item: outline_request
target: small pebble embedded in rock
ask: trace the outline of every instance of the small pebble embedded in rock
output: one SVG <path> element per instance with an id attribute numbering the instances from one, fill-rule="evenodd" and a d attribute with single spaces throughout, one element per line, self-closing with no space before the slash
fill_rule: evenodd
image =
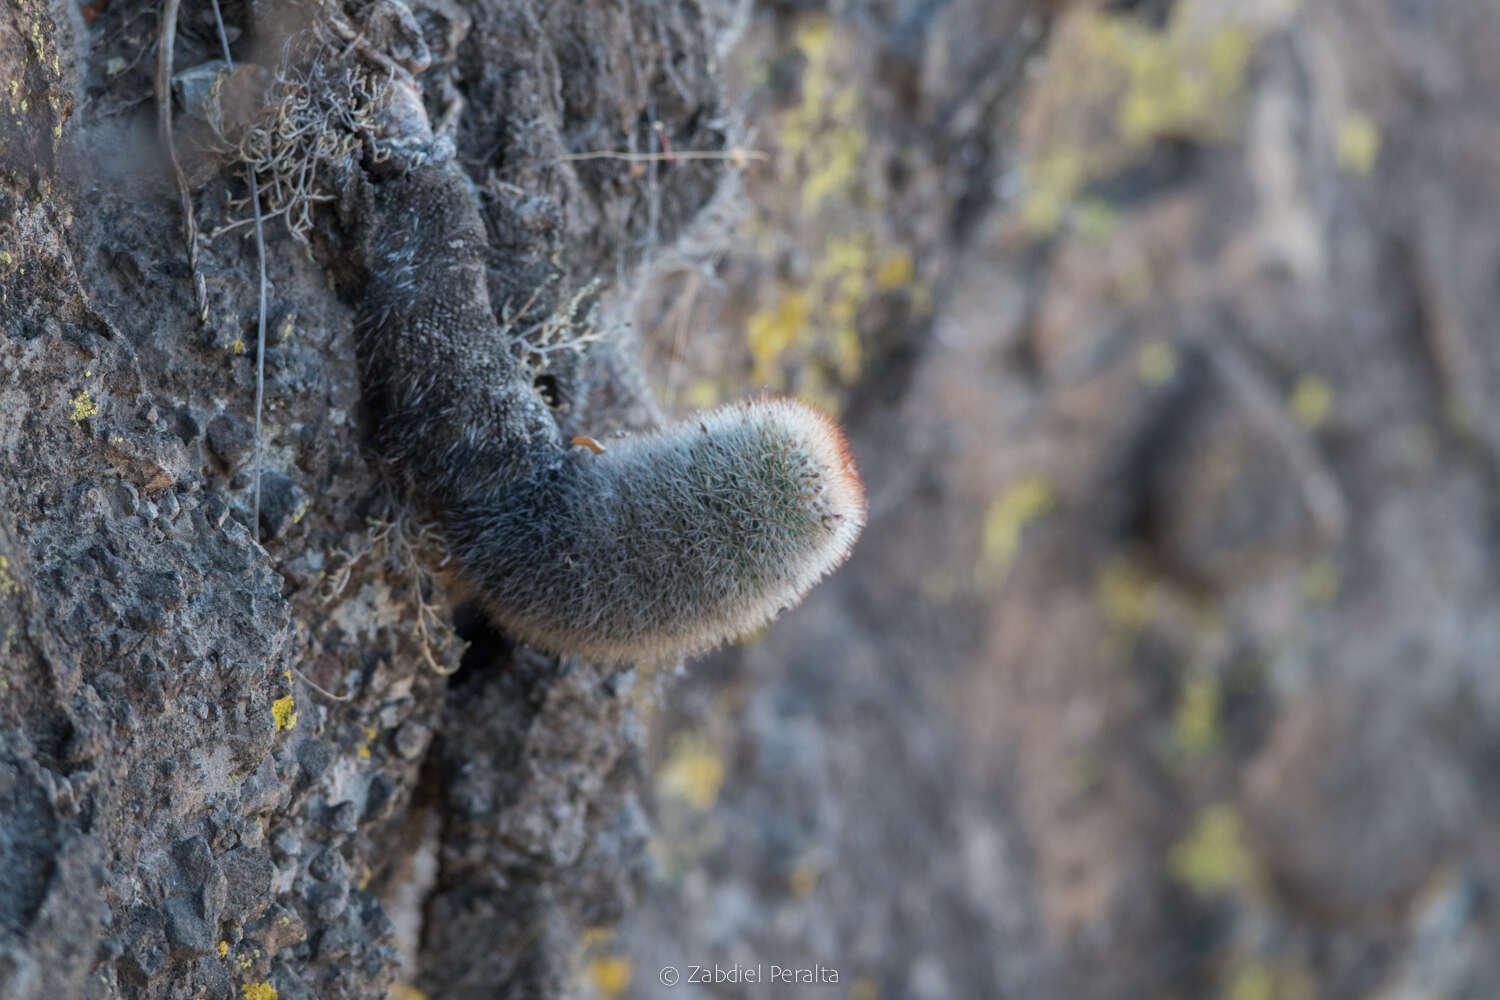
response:
<path id="1" fill-rule="evenodd" d="M 227 471 L 233 471 L 247 460 L 253 450 L 254 438 L 253 430 L 244 420 L 227 413 L 220 413 L 209 422 L 206 433 L 209 449 Z"/>
<path id="2" fill-rule="evenodd" d="M 290 478 L 278 472 L 264 472 L 261 479 L 260 518 L 261 538 L 267 540 L 281 537 L 288 527 L 298 521 L 306 510 L 311 498 Z"/>

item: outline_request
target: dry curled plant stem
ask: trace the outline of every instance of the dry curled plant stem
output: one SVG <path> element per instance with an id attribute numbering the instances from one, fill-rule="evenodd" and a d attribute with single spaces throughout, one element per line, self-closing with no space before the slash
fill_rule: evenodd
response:
<path id="1" fill-rule="evenodd" d="M 290 666 L 290 670 L 300 679 L 317 692 L 334 701 L 341 702 L 346 702 L 352 699 L 352 694 L 346 695 L 337 695 L 316 683 L 304 674 L 294 666 Z"/>
<path id="2" fill-rule="evenodd" d="M 572 162 L 607 159 L 633 163 L 668 162 L 693 160 L 704 161 L 727 161 L 738 165 L 748 162 L 767 162 L 771 159 L 767 152 L 756 150 L 733 149 L 720 151 L 700 151 L 694 150 L 652 153 L 636 153 L 612 150 L 565 154 L 558 157 L 559 162 Z"/>
<path id="3" fill-rule="evenodd" d="M 530 311 L 547 282 L 537 288 L 518 312 L 503 314 L 504 329 L 511 340 L 513 352 L 534 374 L 547 370 L 555 355 L 568 353 L 581 354 L 589 345 L 604 340 L 607 334 L 594 311 L 583 314 L 584 303 L 598 292 L 600 281 L 594 280 L 584 285 L 546 317 L 522 329 L 516 329 Z"/>
<path id="4" fill-rule="evenodd" d="M 362 34 L 341 18 L 337 16 L 333 16 L 328 19 L 328 25 L 335 35 L 349 44 L 350 48 L 372 64 L 410 83 L 414 81 L 407 70 L 388 56 L 374 48 L 364 39 Z"/>
<path id="5" fill-rule="evenodd" d="M 251 216 L 224 224 L 204 236 L 205 240 L 212 242 L 232 231 L 242 227 L 254 224 L 257 220 Z M 279 217 L 286 217 L 294 206 L 287 205 L 265 213 L 259 217 L 262 223 L 271 221 Z M 337 200 L 333 196 L 321 195 L 307 195 L 306 202 L 329 202 Z"/>
<path id="6" fill-rule="evenodd" d="M 432 524 L 421 522 L 409 535 L 404 519 L 398 519 L 388 535 L 388 547 L 391 564 L 406 573 L 413 603 L 417 609 L 414 633 L 422 660 L 435 672 L 443 676 L 451 676 L 458 667 L 446 668 L 439 663 L 433 653 L 435 631 L 448 631 L 449 636 L 442 639 L 441 647 L 446 650 L 451 642 L 451 629 L 444 625 L 441 609 L 427 600 L 427 592 L 433 581 L 433 575 L 426 567 L 420 551 L 433 549 L 439 545 L 439 535 Z M 447 563 L 448 558 L 446 552 L 435 563 L 439 568 Z"/>
<path id="7" fill-rule="evenodd" d="M 378 130 L 370 115 L 390 77 L 341 60 L 334 40 L 321 31 L 311 30 L 292 36 L 283 47 L 265 109 L 231 138 L 217 119 L 213 122 L 225 153 L 233 155 L 256 173 L 263 192 L 267 219 L 281 215 L 292 237 L 305 244 L 313 227 L 315 205 L 336 199 L 331 191 L 343 189 L 356 164 L 368 154 L 379 162 L 381 150 L 368 150 L 367 138 Z M 253 217 L 232 221 L 214 232 L 214 237 L 253 221 Z M 239 210 L 245 201 L 230 201 L 230 209 Z"/>
<path id="8" fill-rule="evenodd" d="M 404 517 L 390 519 L 370 518 L 367 522 L 368 530 L 353 551 L 335 550 L 335 555 L 341 557 L 341 565 L 326 579 L 318 598 L 325 606 L 332 603 L 344 591 L 357 565 L 383 547 L 388 567 L 405 578 L 412 602 L 418 611 L 411 635 L 416 640 L 421 658 L 436 673 L 449 677 L 456 668 L 443 668 L 433 653 L 434 645 L 446 650 L 451 643 L 451 630 L 445 625 L 441 609 L 427 600 L 426 594 L 433 582 L 433 574 L 424 567 L 429 562 L 441 569 L 449 561 L 446 551 L 441 551 L 440 534 L 432 524 L 422 522 L 410 530 Z M 433 554 L 430 560 L 424 559 L 423 551 Z M 434 635 L 445 631 L 450 632 L 448 637 Z"/>
<path id="9" fill-rule="evenodd" d="M 418 608 L 416 631 L 421 656 L 430 669 L 442 676 L 450 676 L 458 670 L 457 665 L 450 668 L 440 665 L 432 654 L 432 638 L 428 628 L 428 620 L 440 621 L 438 609 L 430 604 L 418 593 L 415 598 Z"/>
<path id="10" fill-rule="evenodd" d="M 387 559 L 390 567 L 406 576 L 412 602 L 416 605 L 417 613 L 413 631 L 422 659 L 434 671 L 447 677 L 455 671 L 441 666 L 433 654 L 434 631 L 442 629 L 440 609 L 428 601 L 426 595 L 433 581 L 433 575 L 426 567 L 423 552 L 430 552 L 440 546 L 439 536 L 433 525 L 424 521 L 411 522 L 407 517 L 398 517 L 384 525 L 378 535 L 387 547 Z M 439 567 L 447 563 L 447 557 L 446 552 L 434 562 Z M 441 644 L 445 649 L 449 643 L 445 639 Z"/>

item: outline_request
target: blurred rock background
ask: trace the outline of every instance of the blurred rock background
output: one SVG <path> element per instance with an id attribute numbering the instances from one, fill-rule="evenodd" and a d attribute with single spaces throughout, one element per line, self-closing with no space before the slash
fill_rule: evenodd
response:
<path id="1" fill-rule="evenodd" d="M 633 996 L 1068 997 L 1451 998 L 1495 995 L 1500 689 L 1496 466 L 1500 410 L 1500 9 L 1487 2 L 1158 2 L 1067 5 L 959 1 L 757 6 L 732 62 L 737 98 L 774 166 L 747 174 L 753 208 L 711 304 L 742 379 L 723 390 L 723 364 L 656 365 L 691 403 L 765 384 L 840 401 L 871 491 L 872 521 L 851 563 L 760 641 L 695 665 L 666 698 L 654 747 L 658 874 L 646 903 L 596 950 L 634 960 Z M 716 962 L 836 967 L 841 987 L 659 987 L 656 968 Z"/>
<path id="2" fill-rule="evenodd" d="M 0 16 L 0 98 L 9 114 L 0 187 L 0 871 L 0 997 L 480 997 L 1219 998 L 1484 998 L 1500 993 L 1500 602 L 1497 518 L 1500 356 L 1500 9 L 1488 0 L 1148 0 L 1108 3 L 989 0 L 414 4 L 437 68 L 469 101 L 457 140 L 496 235 L 495 298 L 546 285 L 559 299 L 602 277 L 611 309 L 633 316 L 658 395 L 677 413 L 766 388 L 816 400 L 844 417 L 871 495 L 871 523 L 850 562 L 764 635 L 664 676 L 619 675 L 512 646 L 456 612 L 363 450 L 350 292 L 338 285 L 338 228 L 322 226 L 312 255 L 272 226 L 273 332 L 267 364 L 269 505 L 251 526 L 247 468 L 255 301 L 253 244 L 222 236 L 203 254 L 211 317 L 201 325 L 149 101 L 156 8 L 19 1 Z M 659 970 L 717 963 L 836 969 L 838 985 L 660 985 Z M 730 149 L 723 162 L 558 162 L 560 153 L 663 150 Z M 206 167 L 193 180 L 206 230 L 227 219 L 238 176 Z M 211 11 L 183 6 L 178 66 L 214 55 Z"/>

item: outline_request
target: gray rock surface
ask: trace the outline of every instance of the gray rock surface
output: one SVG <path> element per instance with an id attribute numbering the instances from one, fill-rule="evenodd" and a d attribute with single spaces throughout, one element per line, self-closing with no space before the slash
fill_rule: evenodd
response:
<path id="1" fill-rule="evenodd" d="M 405 973 L 445 996 L 473 981 L 492 995 L 561 995 L 579 921 L 621 911 L 635 884 L 645 834 L 630 789 L 636 737 L 624 722 L 630 679 L 516 650 L 477 628 L 462 669 L 444 580 L 419 563 L 417 513 L 403 510 L 368 450 L 354 349 L 360 261 L 334 214 L 319 215 L 310 250 L 267 223 L 270 299 L 258 525 L 253 525 L 255 250 L 246 227 L 211 235 L 242 212 L 243 175 L 215 164 L 192 117 L 178 113 L 179 153 L 193 182 L 208 314 L 200 326 L 174 190 L 157 141 L 150 99 L 157 8 L 128 2 L 76 12 L 38 0 L 0 14 L 0 65 L 26 89 L 19 131 L 5 131 L 0 188 L 0 395 L 0 713 L 0 874 L 0 995 L 10 997 L 384 997 L 398 970 L 397 897 L 412 878 L 405 848 L 412 830 L 435 829 L 442 870 L 419 885 L 416 918 L 470 892 L 486 894 L 485 909 L 443 922 L 468 958 L 485 939 L 514 962 L 493 978 L 436 958 Z M 716 25 L 693 2 L 638 5 L 628 24 L 612 4 L 418 5 L 415 21 L 370 16 L 375 37 L 418 26 L 431 92 L 468 98 L 456 141 L 485 197 L 497 304 L 513 311 L 540 289 L 538 313 L 630 257 L 635 240 L 668 241 L 712 191 L 722 170 L 694 164 L 641 185 L 602 182 L 611 171 L 557 160 L 567 150 L 640 142 L 661 119 L 686 146 L 718 143 L 717 86 L 706 70 Z M 218 55 L 210 7 L 182 5 L 173 62 L 184 69 Z M 285 31 L 272 6 L 226 8 L 241 61 L 271 57 L 258 42 Z M 576 363 L 563 386 L 602 421 L 630 416 L 608 398 L 623 385 L 590 384 Z M 555 928 L 544 949 L 528 931 L 533 919 Z M 647 95 L 671 58 L 672 88 Z M 441 957 L 445 937 L 434 932 L 424 947 Z"/>

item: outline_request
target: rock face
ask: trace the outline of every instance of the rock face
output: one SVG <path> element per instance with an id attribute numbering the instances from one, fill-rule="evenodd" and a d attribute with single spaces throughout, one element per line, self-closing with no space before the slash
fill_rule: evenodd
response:
<path id="1" fill-rule="evenodd" d="M 245 219 L 243 173 L 205 150 L 207 127 L 178 111 L 178 147 L 198 215 L 204 320 L 151 107 L 155 7 L 20 0 L 0 8 L 0 956 L 0 998 L 383 997 L 397 980 L 435 997 L 657 996 L 657 969 L 712 962 L 834 968 L 851 996 L 1486 996 L 1498 989 L 1494 767 L 1500 756 L 1500 580 L 1494 540 L 1500 436 L 1500 14 L 1489 0 L 1082 4 L 981 0 L 740 5 L 694 0 L 374 4 L 350 12 L 371 43 L 417 73 L 434 122 L 452 107 L 457 158 L 482 193 L 490 299 L 502 317 L 539 319 L 586 304 L 643 329 L 562 356 L 536 379 L 565 439 L 649 423 L 656 415 L 630 357 L 640 345 L 669 404 L 686 409 L 766 385 L 842 408 L 870 494 L 870 524 L 850 563 L 758 644 L 710 657 L 674 682 L 541 655 L 485 627 L 442 575 L 432 533 L 374 460 L 355 347 L 362 288 L 349 202 L 321 205 L 296 243 L 280 216 L 267 221 L 268 326 L 258 522 L 253 491 L 257 258 Z M 225 5 L 236 60 L 273 67 L 289 25 L 276 4 Z M 220 57 L 211 7 L 183 3 L 173 57 L 180 70 Z M 769 161 L 564 159 L 574 153 L 734 150 L 748 134 Z M 636 721 L 661 691 L 668 706 L 649 742 Z"/>
<path id="2" fill-rule="evenodd" d="M 407 949 L 407 976 L 435 995 L 561 995 L 578 926 L 621 912 L 639 880 L 645 827 L 634 795 L 635 737 L 624 722 L 634 675 L 535 656 L 473 624 L 466 659 L 451 627 L 451 601 L 416 553 L 431 535 L 400 505 L 367 448 L 355 343 L 360 257 L 334 212 L 319 216 L 309 250 L 267 221 L 269 300 L 258 524 L 254 519 L 255 246 L 247 226 L 212 234 L 243 214 L 243 177 L 205 154 L 203 126 L 178 113 L 179 154 L 194 187 L 207 318 L 200 323 L 176 197 L 149 109 L 156 8 L 125 2 L 76 12 L 39 2 L 5 9 L 0 60 L 16 108 L 0 149 L 0 395 L 0 633 L 0 996 L 384 997 Z M 437 99 L 461 94 L 467 106 L 454 139 L 483 194 L 496 308 L 545 315 L 576 288 L 627 264 L 639 245 L 669 244 L 725 175 L 719 164 L 683 164 L 633 179 L 621 164 L 560 161 L 571 150 L 641 148 L 656 121 L 685 149 L 721 146 L 719 87 L 707 69 L 723 26 L 695 2 L 636 5 L 627 19 L 614 4 L 379 7 L 361 13 L 374 38 L 414 25 L 432 66 L 423 78 Z M 276 63 L 267 41 L 287 32 L 272 8 L 226 7 L 238 59 Z M 220 54 L 210 7 L 183 5 L 173 59 L 179 70 Z M 601 377 L 586 432 L 630 421 L 635 390 Z M 554 374 L 560 393 L 577 392 L 585 365 Z"/>
<path id="3" fill-rule="evenodd" d="M 767 12 L 745 42 L 788 76 L 746 80 L 749 108 L 780 80 L 780 103 L 756 122 L 778 169 L 836 161 L 840 141 L 861 151 L 842 189 L 752 188 L 753 218 L 805 234 L 785 246 L 781 298 L 741 259 L 748 367 L 788 301 L 810 320 L 765 369 L 803 383 L 821 361 L 848 396 L 847 424 L 872 493 L 872 520 L 848 567 L 757 646 L 698 665 L 672 695 L 654 811 L 669 875 L 599 955 L 628 955 L 647 980 L 664 964 L 835 966 L 853 995 L 930 997 L 1455 996 L 1496 990 L 1492 773 L 1500 725 L 1495 548 L 1497 233 L 1500 14 L 1493 3 L 1135 3 L 1067 7 L 1028 35 L 1025 4 L 841 4 L 828 16 Z M 873 258 L 857 316 L 863 364 L 853 386 L 838 381 L 836 298 L 794 297 L 853 247 Z M 917 286 L 877 294 L 876 266 L 889 245 L 909 249 Z M 1024 73 L 1007 70 L 1009 54 L 1031 37 L 1035 60 Z"/>

